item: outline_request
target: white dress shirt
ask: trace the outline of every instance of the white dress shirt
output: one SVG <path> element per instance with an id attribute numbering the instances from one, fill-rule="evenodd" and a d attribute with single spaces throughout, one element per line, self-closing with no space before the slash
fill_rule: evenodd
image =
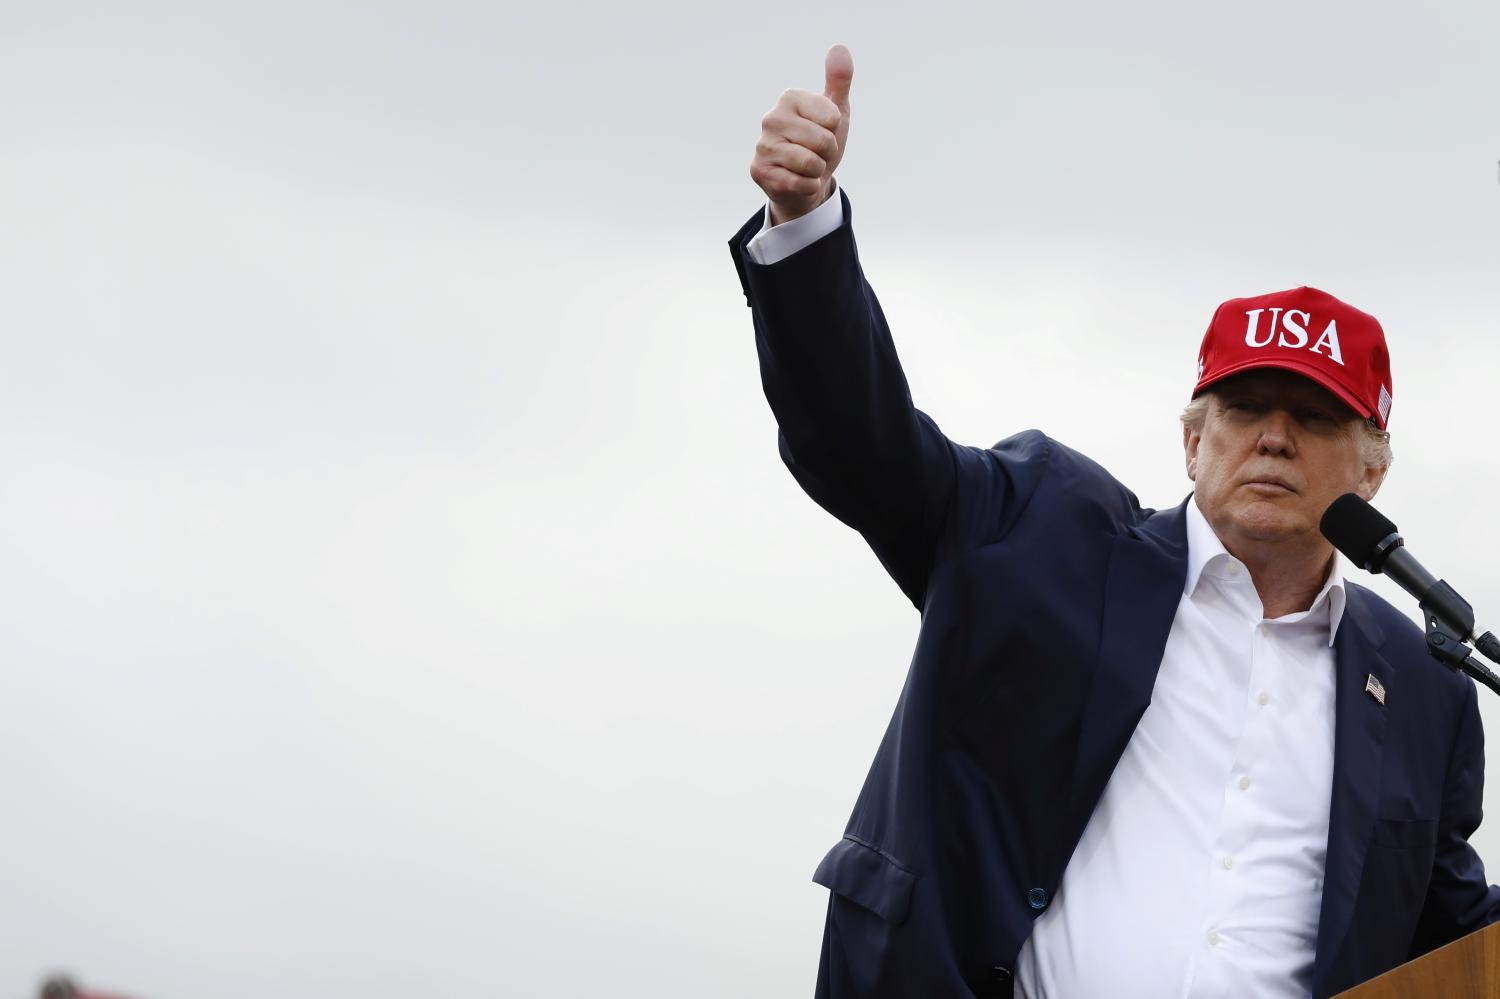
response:
<path id="1" fill-rule="evenodd" d="M 1247 569 L 1224 549 L 1193 500 L 1187 504 L 1188 573 L 1149 704 L 1102 794 L 1049 908 L 1038 918 L 1017 962 L 1017 994 L 1025 999 L 1163 999 L 1167 997 L 1306 997 L 1310 993 L 1326 854 L 1333 764 L 1335 667 L 1332 644 L 1344 607 L 1343 577 L 1337 558 L 1311 609 L 1268 620 Z"/>
<path id="2" fill-rule="evenodd" d="M 1325 864 L 1333 768 L 1335 662 L 1332 645 L 1346 600 L 1338 556 L 1310 610 L 1268 620 L 1246 567 L 1226 551 L 1193 500 L 1187 504 L 1188 572 L 1149 704 L 1097 804 L 1050 906 L 1039 917 L 1017 960 L 1017 999 L 1177 999 L 1307 997 L 1310 993 Z M 746 246 L 756 263 L 775 264 L 838 228 L 843 222 L 842 202 L 836 194 L 808 214 L 772 228 L 767 205 L 764 226 Z"/>

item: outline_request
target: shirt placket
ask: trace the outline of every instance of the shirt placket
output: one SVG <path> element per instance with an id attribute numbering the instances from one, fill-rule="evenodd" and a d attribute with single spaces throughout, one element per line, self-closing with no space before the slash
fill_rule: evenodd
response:
<path id="1" fill-rule="evenodd" d="M 1244 878 L 1254 875 L 1237 861 L 1253 832 L 1256 761 L 1265 759 L 1266 730 L 1263 699 L 1274 682 L 1274 649 L 1271 644 L 1273 627 L 1259 617 L 1260 603 L 1242 568 L 1232 563 L 1222 579 L 1222 591 L 1237 621 L 1232 631 L 1240 640 L 1230 654 L 1246 665 L 1240 695 L 1243 700 L 1233 759 L 1223 777 L 1222 801 L 1216 833 L 1207 856 L 1200 859 L 1207 867 L 1205 879 L 1207 904 L 1188 992 L 1189 997 L 1227 995 L 1233 992 L 1236 948 L 1241 944 L 1230 915 L 1240 910 L 1244 892 Z"/>

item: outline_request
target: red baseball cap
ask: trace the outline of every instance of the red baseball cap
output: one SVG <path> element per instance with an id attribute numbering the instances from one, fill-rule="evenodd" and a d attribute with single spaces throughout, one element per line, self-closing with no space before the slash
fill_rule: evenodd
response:
<path id="1" fill-rule="evenodd" d="M 1228 300 L 1218 307 L 1201 343 L 1194 397 L 1216 382 L 1243 371 L 1264 367 L 1281 368 L 1310 378 L 1342 400 L 1360 416 L 1374 421 L 1380 429 L 1386 429 L 1392 400 L 1390 364 L 1384 333 L 1377 319 L 1320 290 L 1305 286 L 1259 296 Z"/>

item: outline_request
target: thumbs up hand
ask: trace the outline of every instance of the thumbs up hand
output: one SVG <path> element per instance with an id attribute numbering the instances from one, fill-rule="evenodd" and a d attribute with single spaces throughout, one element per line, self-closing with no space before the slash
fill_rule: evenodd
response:
<path id="1" fill-rule="evenodd" d="M 772 225 L 776 225 L 807 214 L 827 199 L 833 191 L 833 175 L 842 158 L 848 135 L 850 114 L 849 93 L 853 72 L 852 56 L 844 45 L 833 45 L 825 59 L 825 88 L 822 96 L 805 90 L 786 90 L 762 120 L 762 130 L 750 168 L 752 178 L 770 200 Z"/>

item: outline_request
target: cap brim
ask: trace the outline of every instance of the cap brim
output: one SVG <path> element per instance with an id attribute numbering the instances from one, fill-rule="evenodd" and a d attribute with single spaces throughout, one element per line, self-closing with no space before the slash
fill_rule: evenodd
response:
<path id="1" fill-rule="evenodd" d="M 1261 368 L 1276 368 L 1304 376 L 1332 393 L 1363 419 L 1375 419 L 1379 425 L 1378 414 L 1323 370 L 1289 358 L 1256 358 L 1230 366 L 1199 382 L 1193 390 L 1193 397 L 1215 384 L 1238 373 Z"/>

